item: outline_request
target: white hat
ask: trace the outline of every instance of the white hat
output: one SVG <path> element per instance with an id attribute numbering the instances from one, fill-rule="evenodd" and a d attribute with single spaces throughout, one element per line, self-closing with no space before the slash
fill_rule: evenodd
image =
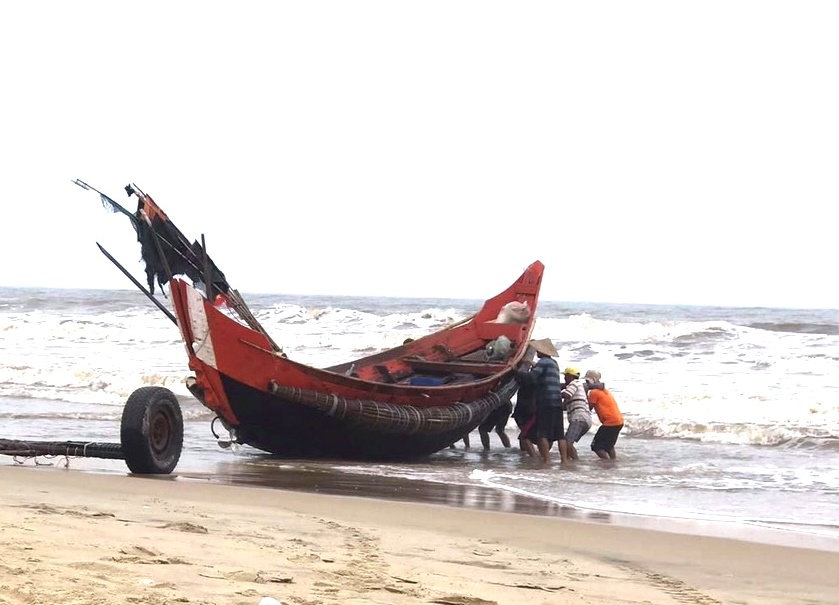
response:
<path id="1" fill-rule="evenodd" d="M 539 353 L 552 357 L 558 356 L 558 352 L 550 338 L 544 338 L 546 339 L 534 340 L 529 341 L 529 346 L 530 346 Z"/>

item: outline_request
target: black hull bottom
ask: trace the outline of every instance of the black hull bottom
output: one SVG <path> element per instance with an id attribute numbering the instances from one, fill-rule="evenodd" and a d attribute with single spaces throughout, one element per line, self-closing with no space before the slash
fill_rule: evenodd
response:
<path id="1" fill-rule="evenodd" d="M 229 402 L 241 424 L 236 428 L 239 440 L 253 447 L 278 456 L 292 458 L 333 458 L 353 460 L 404 460 L 421 458 L 446 448 L 476 428 L 482 419 L 477 417 L 467 425 L 443 432 L 409 434 L 382 432 L 354 426 L 346 420 L 333 418 L 319 410 L 254 389 L 223 375 L 222 380 Z"/>

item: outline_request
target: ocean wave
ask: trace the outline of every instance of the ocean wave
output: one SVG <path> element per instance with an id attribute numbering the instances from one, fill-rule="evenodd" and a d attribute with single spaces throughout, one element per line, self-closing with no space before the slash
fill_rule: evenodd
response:
<path id="1" fill-rule="evenodd" d="M 792 518 L 772 521 L 750 518 L 732 511 L 726 513 L 697 508 L 688 494 L 702 494 L 706 499 L 709 493 L 750 493 L 768 490 L 766 482 L 753 481 L 747 478 L 732 479 L 703 477 L 698 479 L 694 476 L 678 477 L 672 475 L 627 477 L 604 481 L 603 477 L 575 476 L 573 487 L 563 482 L 566 487 L 561 496 L 553 490 L 547 491 L 537 483 L 524 481 L 521 473 L 510 474 L 487 470 L 475 470 L 469 475 L 469 479 L 481 485 L 533 498 L 550 501 L 562 506 L 584 511 L 660 518 L 756 524 L 786 524 L 792 529 L 815 531 L 827 534 L 838 534 L 834 523 L 808 524 Z M 604 497 L 596 493 L 613 494 L 613 490 L 605 489 L 608 485 L 619 487 L 624 494 L 635 493 L 636 497 L 642 493 L 653 494 L 652 490 L 681 488 L 685 499 L 676 506 L 669 499 L 655 503 L 643 497 L 639 501 L 615 499 L 613 495 Z M 809 492 L 806 485 L 794 485 L 780 479 L 771 487 L 785 494 L 799 494 Z"/>
<path id="2" fill-rule="evenodd" d="M 123 371 L 73 367 L 27 367 L 19 369 L 0 366 L 0 396 L 21 399 L 38 399 L 107 405 L 122 404 L 138 388 L 146 386 L 158 386 L 170 389 L 177 396 L 192 398 L 185 384 L 186 372 L 154 372 L 146 373 L 134 370 Z"/>
<path id="3" fill-rule="evenodd" d="M 808 534 L 815 536 L 834 538 L 833 539 L 839 538 L 839 524 L 833 523 L 821 523 L 811 522 L 811 523 L 794 520 L 773 519 L 769 518 L 752 518 L 742 520 L 746 524 L 776 530 Z"/>
<path id="4" fill-rule="evenodd" d="M 437 328 L 455 323 L 465 318 L 463 313 L 453 308 L 430 308 L 408 312 L 382 314 L 374 311 L 330 306 L 318 307 L 309 307 L 293 304 L 277 304 L 254 313 L 257 319 L 269 326 L 281 329 L 281 325 L 328 325 L 332 330 L 344 326 L 386 327 L 390 328 L 402 324 L 423 328 Z"/>
<path id="5" fill-rule="evenodd" d="M 739 335 L 733 326 L 729 327 L 715 325 L 699 328 L 701 329 L 676 336 L 672 341 L 679 346 L 692 346 L 697 344 L 712 343 L 729 340 L 736 339 Z"/>
<path id="6" fill-rule="evenodd" d="M 725 320 L 701 321 L 623 321 L 595 318 L 588 314 L 584 313 L 564 318 L 540 317 L 537 321 L 537 329 L 559 341 L 572 342 L 576 341 L 621 344 L 666 343 L 685 346 L 738 338 L 742 328 Z"/>
<path id="7" fill-rule="evenodd" d="M 839 451 L 839 435 L 826 429 L 810 427 L 783 426 L 752 423 L 736 423 L 679 421 L 635 418 L 628 422 L 624 430 L 626 435 L 640 439 L 682 439 L 710 443 L 731 444 Z"/>
<path id="8" fill-rule="evenodd" d="M 180 341 L 179 331 L 169 323 L 160 322 L 159 318 L 144 314 L 122 314 L 111 312 L 96 315 L 84 314 L 50 314 L 39 312 L 32 312 L 24 314 L 0 314 L 0 330 L 3 334 L 4 346 L 16 347 L 54 348 L 58 345 L 69 346 L 89 344 L 110 345 L 133 345 L 140 344 L 155 345 L 163 343 L 175 344 Z"/>
<path id="9" fill-rule="evenodd" d="M 749 328 L 774 332 L 793 333 L 816 335 L 839 335 L 839 325 L 832 323 L 812 323 L 806 322 L 802 323 L 792 322 L 757 322 L 748 324 Z"/>
<path id="10" fill-rule="evenodd" d="M 653 321 L 596 318 L 586 312 L 564 317 L 541 316 L 535 321 L 534 338 L 549 337 L 575 357 L 587 358 L 610 347 L 627 347 L 613 353 L 618 360 L 665 361 L 674 357 L 705 356 L 722 352 L 733 355 L 755 349 L 757 363 L 764 363 L 765 351 L 774 354 L 784 350 L 799 358 L 821 356 L 832 362 L 839 358 L 839 342 L 813 341 L 832 329 L 839 332 L 837 324 L 769 323 L 751 322 L 750 326 L 774 326 L 776 331 L 740 325 L 723 319 L 700 321 L 667 320 Z M 321 306 L 275 303 L 256 310 L 255 315 L 270 334 L 286 349 L 300 352 L 302 362 L 321 367 L 351 360 L 356 351 L 382 350 L 398 345 L 407 337 L 418 338 L 465 319 L 463 310 L 453 307 L 425 307 L 385 314 L 374 306 L 366 310 L 325 305 Z M 105 306 L 100 314 L 88 307 L 84 311 L 0 313 L 0 330 L 4 337 L 0 349 L 70 351 L 86 356 L 95 355 L 100 346 L 109 355 L 144 357 L 165 349 L 170 360 L 184 362 L 178 329 L 147 310 L 115 310 Z M 317 354 L 308 351 L 326 346 L 335 352 L 321 363 Z M 801 341 L 789 340 L 788 333 L 799 331 Z"/>
<path id="11" fill-rule="evenodd" d="M 0 410 L 0 420 L 19 421 L 35 421 L 58 422 L 69 420 L 74 421 L 86 421 L 111 423 L 120 421 L 122 417 L 122 406 L 104 406 L 98 411 L 78 411 L 73 408 L 77 405 L 69 402 L 67 407 L 62 410 L 55 409 L 39 411 L 13 410 Z M 177 397 L 180 404 L 182 415 L 184 421 L 193 421 L 210 420 L 215 416 L 214 412 L 204 407 L 194 400 L 189 401 L 181 397 Z"/>

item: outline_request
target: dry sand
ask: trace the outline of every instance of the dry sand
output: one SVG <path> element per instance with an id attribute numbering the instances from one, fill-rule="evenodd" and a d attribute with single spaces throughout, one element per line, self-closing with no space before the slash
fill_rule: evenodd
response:
<path id="1" fill-rule="evenodd" d="M 387 604 L 436 603 L 453 605 L 578 603 L 591 604 L 839 603 L 839 553 L 523 515 L 225 485 L 168 478 L 146 478 L 5 465 L 0 460 L 0 604 L 42 604 L 192 603 L 257 605 L 264 596 L 286 604 L 379 603 Z"/>

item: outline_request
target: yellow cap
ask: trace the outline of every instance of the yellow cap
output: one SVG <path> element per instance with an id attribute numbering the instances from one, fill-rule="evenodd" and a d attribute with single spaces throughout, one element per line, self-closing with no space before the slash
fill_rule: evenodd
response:
<path id="1" fill-rule="evenodd" d="M 578 368 L 571 366 L 565 368 L 564 373 L 566 375 L 571 375 L 579 377 L 580 376 L 580 372 Z"/>

